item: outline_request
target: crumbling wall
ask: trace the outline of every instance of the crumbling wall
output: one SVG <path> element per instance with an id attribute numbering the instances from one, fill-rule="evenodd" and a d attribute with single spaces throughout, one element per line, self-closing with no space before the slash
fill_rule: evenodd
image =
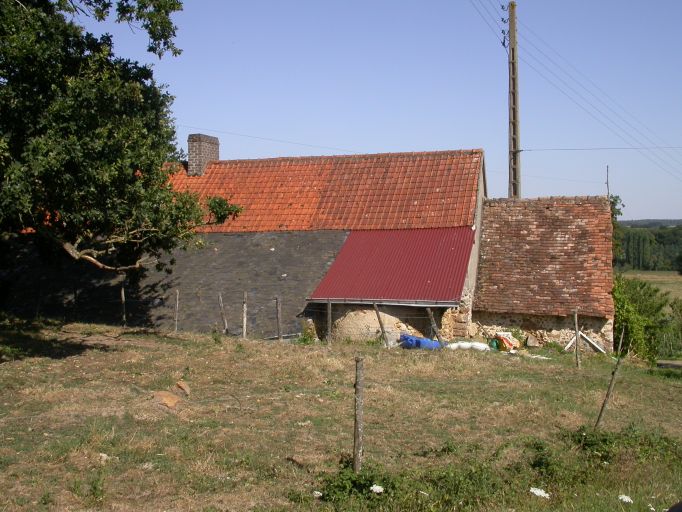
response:
<path id="1" fill-rule="evenodd" d="M 332 313 L 332 341 L 348 340 L 359 341 L 370 341 L 381 337 L 381 329 L 373 307 L 364 305 L 333 304 Z M 433 337 L 428 317 L 424 308 L 401 306 L 379 305 L 382 320 L 390 346 L 396 345 L 401 333 L 406 333 L 417 336 Z M 326 326 L 316 325 L 317 334 L 326 332 Z M 318 317 L 315 324 L 320 324 L 323 319 Z"/>
<path id="2" fill-rule="evenodd" d="M 481 242 L 481 232 L 483 207 L 486 191 L 485 176 L 482 169 L 478 183 L 477 198 L 473 229 L 475 231 L 474 242 L 469 260 L 467 271 L 459 306 L 445 310 L 442 314 L 440 330 L 443 337 L 447 340 L 465 337 L 471 337 L 476 333 L 472 325 L 472 307 L 477 279 Z"/>
<path id="3" fill-rule="evenodd" d="M 471 294 L 462 297 L 461 303 L 459 307 L 447 309 L 442 316 L 440 329 L 442 337 L 446 340 L 452 340 L 465 337 L 472 337 L 475 333 L 475 327 L 472 323 L 471 302 Z"/>
<path id="4" fill-rule="evenodd" d="M 473 335 L 491 337 L 497 331 L 508 331 L 515 328 L 522 330 L 525 335 L 531 334 L 542 344 L 553 342 L 565 345 L 575 336 L 573 316 L 525 315 L 519 314 L 487 313 L 489 312 L 474 311 L 472 327 Z M 608 351 L 613 350 L 613 319 L 583 316 L 578 318 L 581 331 Z"/>

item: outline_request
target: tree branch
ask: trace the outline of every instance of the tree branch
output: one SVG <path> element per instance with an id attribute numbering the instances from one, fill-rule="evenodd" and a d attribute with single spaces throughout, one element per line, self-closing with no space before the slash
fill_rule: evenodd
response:
<path id="1" fill-rule="evenodd" d="M 75 260 L 81 260 L 86 261 L 99 269 L 113 271 L 121 273 L 131 270 L 135 270 L 145 267 L 147 263 L 151 262 L 152 260 L 144 257 L 137 260 L 134 264 L 122 266 L 114 266 L 108 265 L 100 261 L 95 257 L 90 254 L 94 251 L 88 250 L 80 251 L 75 248 L 74 245 L 68 242 L 60 242 L 63 249 Z"/>

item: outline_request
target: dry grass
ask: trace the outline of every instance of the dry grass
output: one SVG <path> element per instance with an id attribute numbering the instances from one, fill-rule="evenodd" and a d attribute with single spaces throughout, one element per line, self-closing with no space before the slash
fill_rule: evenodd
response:
<path id="1" fill-rule="evenodd" d="M 13 345 L 18 337 L 30 337 L 34 343 L 57 343 L 64 349 L 59 358 L 48 352 L 0 364 L 0 437 L 0 485 L 4 489 L 0 510 L 229 510 L 314 508 L 316 504 L 296 505 L 289 498 L 292 494 L 311 495 L 323 474 L 336 471 L 340 455 L 352 451 L 354 355 L 364 354 L 366 378 L 366 458 L 392 470 L 437 464 L 439 460 L 422 456 L 452 442 L 456 445 L 501 447 L 511 439 L 548 439 L 563 429 L 571 430 L 594 421 L 610 375 L 609 358 L 587 357 L 580 373 L 571 367 L 571 357 L 553 353 L 551 362 L 491 353 L 401 351 L 354 345 L 307 346 L 227 339 L 217 345 L 209 336 L 164 337 L 94 326 L 71 325 L 35 333 L 0 332 L 0 345 Z M 681 380 L 650 375 L 645 367 L 626 363 L 605 421 L 607 430 L 633 423 L 645 429 L 659 429 L 675 439 L 682 440 Z M 152 391 L 170 389 L 181 377 L 191 386 L 191 394 L 172 411 L 152 401 Z M 663 501 L 672 499 L 661 489 Z"/>

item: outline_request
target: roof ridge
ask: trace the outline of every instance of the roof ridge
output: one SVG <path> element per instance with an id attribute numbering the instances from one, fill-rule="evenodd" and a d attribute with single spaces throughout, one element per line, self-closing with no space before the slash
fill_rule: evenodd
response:
<path id="1" fill-rule="evenodd" d="M 482 148 L 474 148 L 470 149 L 446 150 L 403 152 L 365 153 L 359 153 L 340 155 L 312 155 L 290 156 L 277 157 L 255 158 L 229 159 L 211 160 L 211 164 L 228 162 L 232 163 L 251 162 L 306 160 L 335 159 L 350 159 L 355 158 L 378 157 L 415 156 L 431 156 L 464 155 L 466 156 L 478 154 L 483 155 L 484 151 Z"/>
<path id="2" fill-rule="evenodd" d="M 555 200 L 570 201 L 578 201 L 601 200 L 608 200 L 608 196 L 604 195 L 585 195 L 581 196 L 578 195 L 574 196 L 543 196 L 531 198 L 485 198 L 485 203 L 524 202 L 538 202 Z"/>

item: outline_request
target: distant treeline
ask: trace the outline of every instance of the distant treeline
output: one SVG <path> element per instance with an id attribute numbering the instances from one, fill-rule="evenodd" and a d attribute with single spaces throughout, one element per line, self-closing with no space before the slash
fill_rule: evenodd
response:
<path id="1" fill-rule="evenodd" d="M 621 226 L 628 227 L 633 227 L 652 228 L 661 227 L 682 226 L 682 219 L 639 219 L 637 220 L 620 220 L 619 223 Z"/>
<path id="2" fill-rule="evenodd" d="M 616 257 L 617 266 L 635 269 L 648 270 L 681 270 L 682 260 L 682 224 L 671 227 L 622 227 L 619 231 L 621 254 Z M 661 222 L 680 222 L 678 221 L 632 221 L 620 222 L 620 226 L 626 226 L 630 223 Z"/>

